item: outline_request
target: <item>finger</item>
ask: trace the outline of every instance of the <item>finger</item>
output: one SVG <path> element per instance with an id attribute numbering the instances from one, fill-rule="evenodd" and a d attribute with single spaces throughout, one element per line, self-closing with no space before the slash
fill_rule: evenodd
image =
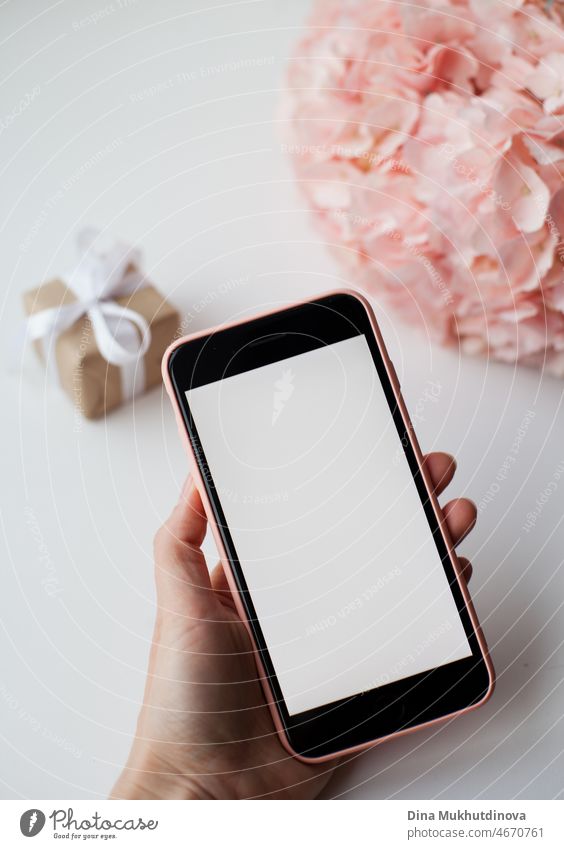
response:
<path id="1" fill-rule="evenodd" d="M 204 539 L 207 528 L 207 521 L 199 493 L 193 482 L 192 476 L 188 476 L 176 505 L 164 525 L 169 534 L 176 542 L 199 549 Z"/>
<path id="2" fill-rule="evenodd" d="M 182 492 L 179 500 L 168 519 L 158 531 L 155 537 L 155 566 L 157 590 L 159 605 L 171 611 L 186 611 L 186 605 L 202 597 L 202 590 L 209 597 L 211 586 L 205 559 L 200 547 L 205 535 L 207 523 L 198 491 L 189 478 Z"/>
<path id="3" fill-rule="evenodd" d="M 462 576 L 467 584 L 470 580 L 472 575 L 473 570 L 471 562 L 465 557 L 457 557 L 461 568 L 461 572 Z"/>
<path id="4" fill-rule="evenodd" d="M 227 604 L 234 609 L 236 609 L 233 595 L 229 586 L 223 565 L 220 560 L 211 572 L 211 585 L 214 591 L 219 597 L 223 603 Z"/>
<path id="5" fill-rule="evenodd" d="M 455 546 L 461 542 L 473 528 L 476 522 L 477 514 L 477 509 L 474 503 L 465 497 L 452 500 L 445 505 L 443 512 L 451 538 Z"/>
<path id="6" fill-rule="evenodd" d="M 430 476 L 436 496 L 440 495 L 452 480 L 456 469 L 456 461 L 453 456 L 445 452 L 432 452 L 424 456 L 424 464 Z"/>

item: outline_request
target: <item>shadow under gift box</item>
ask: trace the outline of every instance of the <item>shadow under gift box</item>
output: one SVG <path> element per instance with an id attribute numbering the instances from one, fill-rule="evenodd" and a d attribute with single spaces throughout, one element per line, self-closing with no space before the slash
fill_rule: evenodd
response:
<path id="1" fill-rule="evenodd" d="M 61 387 L 71 398 L 76 408 L 88 419 L 100 418 L 124 402 L 120 367 L 107 362 L 102 356 L 98 348 L 90 319 L 85 315 L 58 336 L 55 347 L 56 369 Z M 150 324 L 151 342 L 144 356 L 145 391 L 161 383 L 161 361 L 165 350 L 175 337 L 180 323 L 179 313 L 158 291 L 154 286 L 147 284 L 130 295 L 112 298 L 115 303 L 139 313 Z M 24 308 L 28 316 L 46 309 L 62 307 L 75 301 L 76 297 L 61 280 L 55 279 L 23 294 Z M 37 339 L 34 343 L 40 358 L 44 360 L 43 342 Z"/>

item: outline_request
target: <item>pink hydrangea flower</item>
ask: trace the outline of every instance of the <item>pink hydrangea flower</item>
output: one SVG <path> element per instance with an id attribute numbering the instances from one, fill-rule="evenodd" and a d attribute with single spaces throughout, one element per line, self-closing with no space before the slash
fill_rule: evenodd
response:
<path id="1" fill-rule="evenodd" d="M 414 323 L 422 323 L 437 340 L 506 361 L 541 366 L 562 377 L 564 369 L 564 2 L 537 0 L 413 0 L 317 0 L 308 29 L 289 65 L 286 112 L 297 175 L 329 245 L 335 250 L 352 282 Z"/>

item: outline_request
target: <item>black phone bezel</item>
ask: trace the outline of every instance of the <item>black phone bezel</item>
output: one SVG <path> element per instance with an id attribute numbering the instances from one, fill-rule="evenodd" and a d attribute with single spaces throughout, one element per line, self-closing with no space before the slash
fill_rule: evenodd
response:
<path id="1" fill-rule="evenodd" d="M 443 536 L 409 436 L 410 423 L 404 419 L 364 302 L 353 293 L 338 292 L 191 339 L 174 349 L 168 359 L 168 371 L 190 441 L 261 660 L 269 682 L 280 719 L 291 747 L 296 753 L 306 758 L 324 757 L 463 710 L 482 701 L 491 687 L 491 676 L 458 581 L 450 553 Z M 428 521 L 472 651 L 471 656 L 299 714 L 289 714 L 252 601 L 197 429 L 187 401 L 186 390 L 350 338 L 359 334 L 365 335 Z"/>

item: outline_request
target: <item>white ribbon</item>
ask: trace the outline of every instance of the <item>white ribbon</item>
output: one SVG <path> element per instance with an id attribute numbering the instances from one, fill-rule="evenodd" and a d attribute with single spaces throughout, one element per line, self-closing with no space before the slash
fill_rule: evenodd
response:
<path id="1" fill-rule="evenodd" d="M 68 275 L 63 276 L 63 281 L 76 297 L 76 302 L 43 310 L 28 317 L 26 325 L 27 336 L 33 340 L 41 339 L 46 357 L 54 357 L 55 343 L 60 335 L 85 315 L 90 319 L 97 346 L 103 359 L 120 368 L 123 399 L 129 399 L 145 388 L 144 356 L 151 342 L 151 331 L 148 323 L 142 315 L 115 302 L 115 298 L 129 295 L 147 284 L 140 270 L 142 257 L 139 250 L 117 241 L 108 251 L 95 250 L 93 246 L 98 234 L 96 230 L 88 229 L 78 234 L 77 241 L 80 259 Z"/>

